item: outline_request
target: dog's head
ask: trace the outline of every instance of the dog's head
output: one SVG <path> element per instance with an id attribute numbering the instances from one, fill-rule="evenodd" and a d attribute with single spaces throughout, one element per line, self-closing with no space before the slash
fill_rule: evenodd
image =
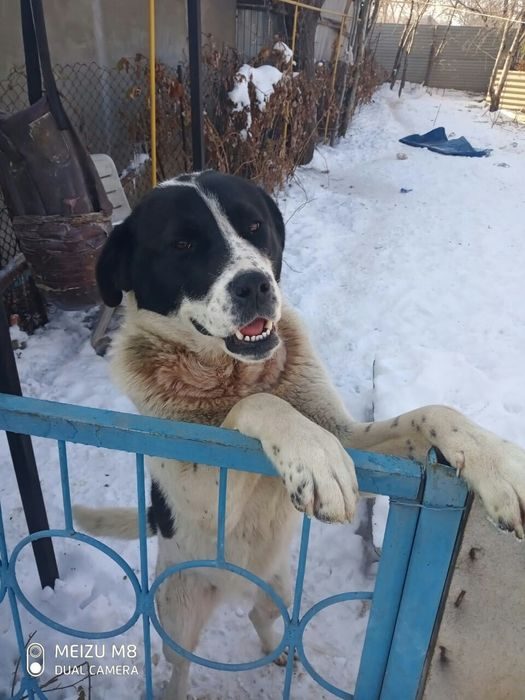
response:
<path id="1" fill-rule="evenodd" d="M 166 330 L 181 331 L 185 338 L 193 337 L 199 345 L 222 350 L 244 361 L 258 361 L 268 359 L 280 343 L 275 325 L 281 314 L 281 296 L 278 284 L 280 276 L 285 234 L 283 219 L 276 204 L 262 189 L 244 179 L 211 171 L 186 175 L 159 185 L 142 200 L 127 219 L 113 230 L 97 263 L 97 280 L 104 304 L 115 307 L 122 301 L 122 291 L 132 292 L 138 309 L 154 314 L 165 324 Z"/>

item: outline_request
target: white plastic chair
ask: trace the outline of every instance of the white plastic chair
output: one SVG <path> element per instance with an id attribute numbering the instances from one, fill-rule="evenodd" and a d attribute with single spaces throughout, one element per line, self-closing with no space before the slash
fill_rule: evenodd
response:
<path id="1" fill-rule="evenodd" d="M 115 164 L 111 157 L 106 154 L 92 154 L 92 158 L 106 193 L 113 207 L 112 217 L 111 218 L 113 226 L 117 225 L 127 217 L 131 212 L 131 208 L 121 183 Z M 106 333 L 115 309 L 103 305 L 96 325 L 91 335 L 91 345 L 98 354 L 104 354 L 109 343 Z"/>

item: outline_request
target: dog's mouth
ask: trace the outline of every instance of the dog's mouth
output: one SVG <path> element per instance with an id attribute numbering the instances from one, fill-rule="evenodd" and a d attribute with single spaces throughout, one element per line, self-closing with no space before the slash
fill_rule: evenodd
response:
<path id="1" fill-rule="evenodd" d="M 257 317 L 248 324 L 237 329 L 235 333 L 224 339 L 227 350 L 232 354 L 249 358 L 253 360 L 259 360 L 266 359 L 279 344 L 279 340 L 274 323 L 270 320 L 262 317 Z"/>
<path id="2" fill-rule="evenodd" d="M 257 343 L 263 341 L 271 335 L 273 331 L 273 322 L 260 316 L 246 325 L 238 329 L 232 337 L 241 342 L 250 343 Z"/>
<path id="3" fill-rule="evenodd" d="M 248 356 L 252 359 L 265 359 L 276 348 L 279 343 L 279 338 L 273 321 L 262 317 L 257 317 L 247 324 L 239 328 L 232 334 L 223 339 L 227 349 L 232 354 L 237 355 Z M 194 326 L 199 332 L 205 335 L 212 335 L 200 324 L 193 319 L 191 319 Z"/>

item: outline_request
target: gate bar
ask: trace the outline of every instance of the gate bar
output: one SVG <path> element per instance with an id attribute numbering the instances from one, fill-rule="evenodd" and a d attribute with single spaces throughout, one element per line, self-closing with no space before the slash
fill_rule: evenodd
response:
<path id="1" fill-rule="evenodd" d="M 455 559 L 455 553 L 460 542 L 468 514 L 469 500 L 467 484 L 457 477 L 454 468 L 436 465 L 433 453 L 426 468 L 426 482 L 418 522 L 394 635 L 380 697 L 383 700 L 415 699 L 420 697 L 424 687 L 426 663 L 432 651 L 433 631 L 440 621 L 441 604 L 450 580 L 449 573 Z M 409 506 L 418 511 L 417 506 Z"/>

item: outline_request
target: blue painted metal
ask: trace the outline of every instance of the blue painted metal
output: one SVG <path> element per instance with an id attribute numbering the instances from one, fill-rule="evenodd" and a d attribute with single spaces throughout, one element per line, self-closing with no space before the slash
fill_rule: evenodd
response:
<path id="1" fill-rule="evenodd" d="M 147 546 L 147 512 L 145 488 L 144 454 L 136 454 L 136 467 L 139 537 L 140 560 L 141 590 L 139 596 L 139 606 L 142 614 L 143 628 L 144 658 L 144 666 L 146 693 L 147 698 L 153 698 L 153 685 L 152 672 L 149 603 L 149 580 Z"/>
<path id="2" fill-rule="evenodd" d="M 69 476 L 68 469 L 67 450 L 66 443 L 60 439 L 58 442 L 59 460 L 61 479 L 61 485 L 63 498 L 63 502 L 65 525 L 65 529 L 72 533 L 74 532 L 70 492 Z"/>
<path id="3" fill-rule="evenodd" d="M 65 634 L 86 639 L 106 639 L 123 633 L 134 625 L 139 617 L 141 612 L 142 589 L 137 577 L 128 563 L 115 551 L 103 543 L 90 536 L 80 533 L 57 529 L 50 529 L 29 535 L 19 541 L 14 548 L 8 563 L 7 583 L 8 589 L 14 592 L 18 601 L 37 619 L 46 625 Z M 71 628 L 51 619 L 40 611 L 30 602 L 21 589 L 16 578 L 16 566 L 17 560 L 23 548 L 32 541 L 45 537 L 70 538 L 92 546 L 108 556 L 112 560 L 121 567 L 130 580 L 136 596 L 136 608 L 127 622 L 114 629 L 96 632 Z"/>
<path id="4" fill-rule="evenodd" d="M 442 599 L 445 593 L 445 585 L 450 567 L 453 560 L 462 521 L 466 516 L 468 492 L 466 483 L 457 478 L 455 470 L 436 464 L 435 454 L 431 454 L 426 472 L 426 482 L 401 603 L 380 697 L 383 700 L 398 700 L 402 698 L 417 698 L 422 688 L 425 666 L 431 641 Z"/>
<path id="5" fill-rule="evenodd" d="M 283 697 L 288 698 L 290 694 L 293 670 L 293 663 L 295 652 L 298 647 L 299 635 L 298 633 L 299 627 L 301 602 L 303 589 L 310 530 L 310 520 L 307 516 L 303 516 L 303 521 L 297 570 L 296 576 L 292 615 L 287 629 L 289 642 L 288 647 L 288 657 L 287 661 Z"/>
<path id="6" fill-rule="evenodd" d="M 355 691 L 356 696 L 362 699 L 379 697 L 384 674 L 387 664 L 405 580 L 406 573 L 410 559 L 413 541 L 419 515 L 419 509 L 397 504 L 391 501 L 381 555 L 381 562 L 376 579 L 374 591 L 374 603 L 370 612 L 368 626 Z"/>
<path id="7" fill-rule="evenodd" d="M 303 639 L 303 635 L 307 625 L 314 616 L 327 607 L 343 602 L 357 600 L 372 600 L 376 593 L 355 591 L 356 592 L 338 594 L 320 601 L 311 607 L 301 618 L 299 627 L 298 656 L 307 671 L 317 683 L 337 697 L 347 700 L 351 700 L 355 697 L 360 697 L 364 699 L 372 696 L 361 694 L 356 691 L 354 695 L 335 686 L 320 675 L 315 669 L 307 657 L 304 647 Z"/>
<path id="8" fill-rule="evenodd" d="M 277 472 L 262 451 L 258 441 L 227 429 L 166 420 L 29 398 L 0 394 L 0 430 L 130 452 L 195 462 L 273 476 Z M 356 450 L 348 450 L 355 463 L 360 486 L 363 492 L 385 494 L 395 498 L 416 499 L 421 483 L 421 467 L 408 460 Z"/>
<path id="9" fill-rule="evenodd" d="M 0 603 L 7 595 L 20 654 L 24 658 L 24 636 L 18 609 L 19 603 L 46 625 L 71 636 L 88 639 L 105 639 L 123 633 L 142 619 L 146 700 L 153 699 L 150 628 L 152 624 L 165 643 L 190 661 L 218 670 L 239 671 L 258 668 L 271 662 L 285 650 L 289 653 L 282 696 L 289 699 L 293 682 L 293 660 L 295 651 L 307 671 L 319 685 L 337 697 L 349 700 L 410 700 L 416 698 L 465 503 L 465 487 L 442 466 L 431 465 L 426 480 L 421 466 L 405 460 L 351 450 L 362 491 L 387 494 L 393 499 L 387 525 L 375 592 L 346 592 L 321 600 L 301 616 L 301 604 L 311 520 L 304 516 L 293 603 L 291 613 L 272 587 L 254 574 L 226 560 L 226 519 L 227 475 L 230 468 L 272 475 L 276 473 L 257 442 L 232 431 L 18 397 L 0 395 L 0 429 L 57 439 L 64 510 L 64 528 L 37 532 L 19 541 L 9 557 L 0 513 Z M 204 658 L 182 647 L 165 632 L 156 613 L 154 598 L 159 586 L 175 573 L 198 568 L 222 569 L 245 578 L 266 592 L 278 608 L 284 623 L 283 637 L 273 652 L 251 662 L 227 664 Z M 93 632 L 66 627 L 44 615 L 25 597 L 16 579 L 16 564 L 21 551 L 33 540 L 49 537 L 71 538 L 97 548 L 124 570 L 135 592 L 136 606 L 127 622 L 115 629 Z M 149 585 L 144 454 L 189 460 L 219 467 L 217 542 L 216 559 L 184 562 L 166 569 Z M 138 576 L 118 553 L 98 540 L 73 530 L 66 445 L 67 441 L 135 452 L 140 556 L 140 572 Z M 337 687 L 322 677 L 307 658 L 303 643 L 304 630 L 314 616 L 326 607 L 350 600 L 372 600 L 371 611 L 355 693 Z M 35 680 L 23 672 L 16 697 L 46 697 Z"/>
<path id="10" fill-rule="evenodd" d="M 220 563 L 216 560 L 196 560 L 171 566 L 155 579 L 150 591 L 151 595 L 148 602 L 150 607 L 149 611 L 152 623 L 164 642 L 185 658 L 191 661 L 216 670 L 241 671 L 258 668 L 272 662 L 286 649 L 288 642 L 287 633 L 291 620 L 284 602 L 267 582 L 247 570 L 228 562 Z M 214 661 L 197 655 L 183 648 L 165 632 L 159 620 L 155 609 L 153 595 L 166 578 L 178 572 L 197 568 L 213 568 L 231 572 L 247 579 L 265 591 L 275 604 L 282 616 L 285 628 L 285 632 L 279 645 L 270 653 L 254 661 L 239 663 L 226 663 Z"/>
<path id="11" fill-rule="evenodd" d="M 226 523 L 227 491 L 227 476 L 228 472 L 226 468 L 221 468 L 220 471 L 219 481 L 217 534 L 217 552 L 216 559 L 221 564 L 225 562 L 225 529 Z"/>

